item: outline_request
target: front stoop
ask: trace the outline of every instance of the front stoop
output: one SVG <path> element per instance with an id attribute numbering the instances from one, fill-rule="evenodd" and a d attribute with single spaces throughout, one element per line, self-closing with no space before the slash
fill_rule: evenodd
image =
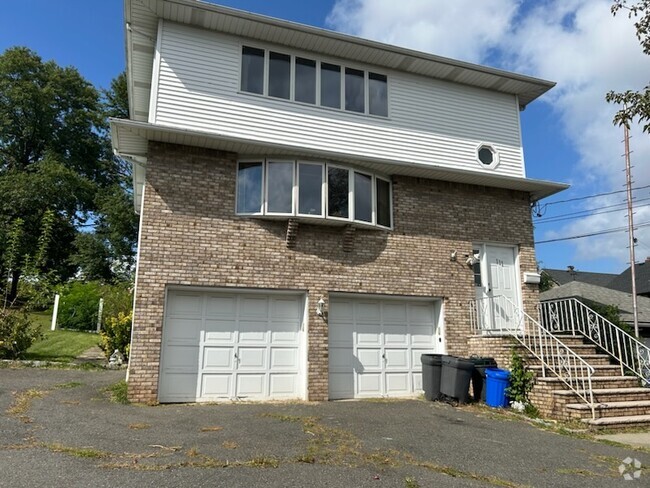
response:
<path id="1" fill-rule="evenodd" d="M 587 424 L 590 428 L 603 429 L 650 426 L 650 388 L 640 387 L 640 381 L 634 376 L 623 376 L 619 365 L 611 364 L 609 357 L 600 353 L 595 345 L 589 343 L 580 336 L 558 335 L 557 337 L 570 347 L 595 369 L 592 379 L 592 389 L 595 407 L 595 419 L 592 418 L 590 406 L 585 403 L 558 378 L 551 374 L 542 377 L 542 367 L 539 360 L 527 353 L 523 346 L 520 350 L 528 368 L 536 374 L 535 385 L 530 395 L 530 400 L 539 410 L 542 416 L 565 421 L 581 421 Z"/>

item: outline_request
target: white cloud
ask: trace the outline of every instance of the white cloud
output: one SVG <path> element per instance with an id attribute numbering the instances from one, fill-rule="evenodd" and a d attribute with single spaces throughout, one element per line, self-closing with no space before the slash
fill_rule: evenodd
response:
<path id="1" fill-rule="evenodd" d="M 338 0 L 328 19 L 330 27 L 360 36 L 468 61 L 493 65 L 556 81 L 557 85 L 540 103 L 549 103 L 558 117 L 558 123 L 578 155 L 578 160 L 566 162 L 574 167 L 575 191 L 580 194 L 620 190 L 624 184 L 622 130 L 612 126 L 612 119 L 617 107 L 605 102 L 604 97 L 609 90 L 641 89 L 650 81 L 650 59 L 642 53 L 631 21 L 623 12 L 614 17 L 610 13 L 611 0 L 549 0 L 542 2 L 511 0 L 457 1 L 427 0 Z M 607 258 L 616 260 L 622 268 L 629 259 L 621 233 L 571 241 L 577 254 L 565 257 L 567 261 Z M 556 227 L 554 231 L 540 234 L 540 238 L 591 233 L 597 230 L 625 226 L 626 220 L 623 213 L 597 215 Z M 632 139 L 635 186 L 650 185 L 650 137 L 633 127 Z M 650 206 L 637 209 L 636 222 L 650 222 Z M 639 228 L 638 239 L 650 249 L 650 228 Z M 587 208 L 587 204 L 607 205 L 605 200 L 586 202 L 576 207 Z M 610 198 L 610 204 L 622 201 L 625 195 L 620 194 Z"/>

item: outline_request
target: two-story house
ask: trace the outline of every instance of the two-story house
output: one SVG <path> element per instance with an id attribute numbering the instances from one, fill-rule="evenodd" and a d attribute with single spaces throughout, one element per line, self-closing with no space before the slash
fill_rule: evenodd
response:
<path id="1" fill-rule="evenodd" d="M 421 391 L 421 355 L 424 351 L 468 355 L 468 302 L 478 297 L 502 295 L 530 311 L 537 305 L 537 285 L 525 278 L 536 271 L 530 204 L 567 187 L 563 184 L 526 179 L 519 112 L 553 86 L 551 82 L 193 0 L 125 0 L 130 120 L 111 120 L 114 153 L 133 162 L 136 208 L 141 220 L 129 378 L 129 398 L 142 402 L 170 402 L 293 398 L 313 400 L 413 395 Z"/>

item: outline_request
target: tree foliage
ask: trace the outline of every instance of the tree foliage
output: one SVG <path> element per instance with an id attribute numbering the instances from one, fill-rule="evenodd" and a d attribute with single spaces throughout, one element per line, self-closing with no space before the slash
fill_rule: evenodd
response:
<path id="1" fill-rule="evenodd" d="M 108 117 L 128 117 L 128 99 L 124 72 L 114 79 L 109 90 L 98 90 L 82 77 L 75 68 L 59 66 L 52 61 L 44 61 L 34 52 L 24 47 L 14 47 L 0 54 L 0 274 L 11 277 L 10 298 L 14 298 L 21 275 L 45 274 L 65 280 L 78 272 L 90 279 L 110 280 L 116 277 L 115 269 L 130 269 L 133 265 L 137 235 L 137 221 L 133 211 L 129 165 L 112 155 L 108 131 Z M 3 278 L 0 282 L 0 290 L 7 283 Z"/>
<path id="2" fill-rule="evenodd" d="M 644 124 L 643 128 L 644 132 L 650 133 L 650 83 L 640 91 L 629 90 L 622 92 L 610 91 L 606 96 L 606 100 L 611 103 L 615 103 L 624 106 L 616 114 L 614 118 L 614 124 L 627 126 L 629 128 L 631 121 L 636 120 Z M 644 53 L 650 56 L 650 0 L 643 0 L 628 4 L 627 0 L 614 0 L 611 11 L 614 16 L 622 11 L 626 11 L 629 17 L 635 19 L 634 25 L 636 30 L 636 35 Z"/>

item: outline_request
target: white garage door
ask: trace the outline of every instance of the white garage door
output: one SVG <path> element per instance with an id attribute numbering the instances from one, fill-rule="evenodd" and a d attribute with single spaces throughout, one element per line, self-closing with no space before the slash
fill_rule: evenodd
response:
<path id="1" fill-rule="evenodd" d="M 329 399 L 376 397 L 396 397 L 413 395 L 421 392 L 421 353 L 442 352 L 443 344 L 437 326 L 440 313 L 440 302 L 399 299 L 371 299 L 341 296 L 330 298 L 329 316 Z"/>
<path id="2" fill-rule="evenodd" d="M 298 295 L 287 295 L 169 290 L 167 299 L 160 370 L 159 397 L 160 402 L 211 401 L 222 399 L 253 399 L 302 398 L 304 394 L 302 342 L 303 298 Z"/>

